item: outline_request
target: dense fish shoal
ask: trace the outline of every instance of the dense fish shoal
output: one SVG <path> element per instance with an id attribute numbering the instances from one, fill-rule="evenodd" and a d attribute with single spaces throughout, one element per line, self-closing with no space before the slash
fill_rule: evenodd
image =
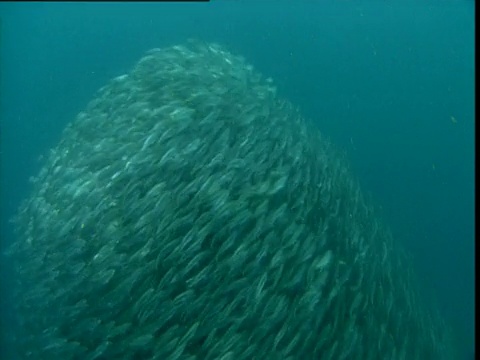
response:
<path id="1" fill-rule="evenodd" d="M 361 191 L 343 156 L 291 103 L 277 96 L 273 81 L 262 76 L 240 56 L 233 55 L 220 45 L 191 41 L 184 45 L 150 50 L 128 73 L 110 80 L 67 128 L 33 182 L 31 195 L 23 202 L 15 219 L 17 239 L 8 252 L 14 262 L 17 280 L 14 294 L 19 330 L 13 337 L 22 358 L 47 359 L 397 359 L 454 359 L 450 331 L 432 303 L 423 300 L 410 262 Z"/>

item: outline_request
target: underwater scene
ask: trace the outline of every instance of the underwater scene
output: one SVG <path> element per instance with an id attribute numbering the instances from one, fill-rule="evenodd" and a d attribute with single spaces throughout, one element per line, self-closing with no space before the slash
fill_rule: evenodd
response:
<path id="1" fill-rule="evenodd" d="M 0 3 L 1 56 L 0 161 L 1 314 L 0 359 L 118 359 L 149 360 L 346 359 L 450 360 L 475 358 L 474 311 L 474 2 L 463 1 L 387 2 L 365 1 L 220 1 L 128 3 Z"/>

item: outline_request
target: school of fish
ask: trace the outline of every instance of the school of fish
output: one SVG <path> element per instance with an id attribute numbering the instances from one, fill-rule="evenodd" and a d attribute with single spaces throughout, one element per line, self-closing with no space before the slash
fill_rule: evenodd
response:
<path id="1" fill-rule="evenodd" d="M 23 202 L 14 220 L 18 238 L 7 252 L 15 266 L 17 287 L 12 289 L 20 328 L 13 338 L 23 359 L 153 359 L 157 360 L 338 359 L 436 359 L 454 359 L 451 332 L 431 302 L 424 301 L 410 261 L 375 214 L 374 208 L 362 193 L 343 156 L 291 103 L 278 97 L 272 79 L 266 79 L 241 57 L 232 54 L 219 45 L 192 41 L 184 44 L 149 51 L 129 72 L 110 81 L 64 131 L 58 146 L 52 149 L 40 173 L 32 179 L 32 194 Z"/>

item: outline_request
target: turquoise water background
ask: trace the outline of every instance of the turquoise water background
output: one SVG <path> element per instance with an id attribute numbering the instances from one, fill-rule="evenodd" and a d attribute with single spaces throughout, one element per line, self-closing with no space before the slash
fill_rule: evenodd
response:
<path id="1" fill-rule="evenodd" d="M 43 158 L 58 141 L 62 130 L 109 79 L 127 72 L 147 49 L 181 43 L 190 38 L 221 43 L 234 53 L 242 55 L 263 74 L 274 79 L 280 94 L 299 106 L 304 116 L 316 122 L 321 131 L 346 153 L 365 192 L 371 196 L 398 241 L 412 253 L 417 272 L 427 293 L 437 298 L 442 312 L 453 327 L 467 359 L 474 351 L 474 3 L 470 1 L 394 1 L 388 2 L 266 1 L 213 1 L 209 3 L 0 3 L 1 33 L 0 183 L 1 209 L 0 235 L 2 251 L 14 237 L 9 219 L 30 190 L 28 179 L 39 171 Z M 2 336 L 11 331 L 8 292 L 12 281 L 7 262 L 1 261 Z M 1 359 L 12 358 L 3 345 Z"/>

